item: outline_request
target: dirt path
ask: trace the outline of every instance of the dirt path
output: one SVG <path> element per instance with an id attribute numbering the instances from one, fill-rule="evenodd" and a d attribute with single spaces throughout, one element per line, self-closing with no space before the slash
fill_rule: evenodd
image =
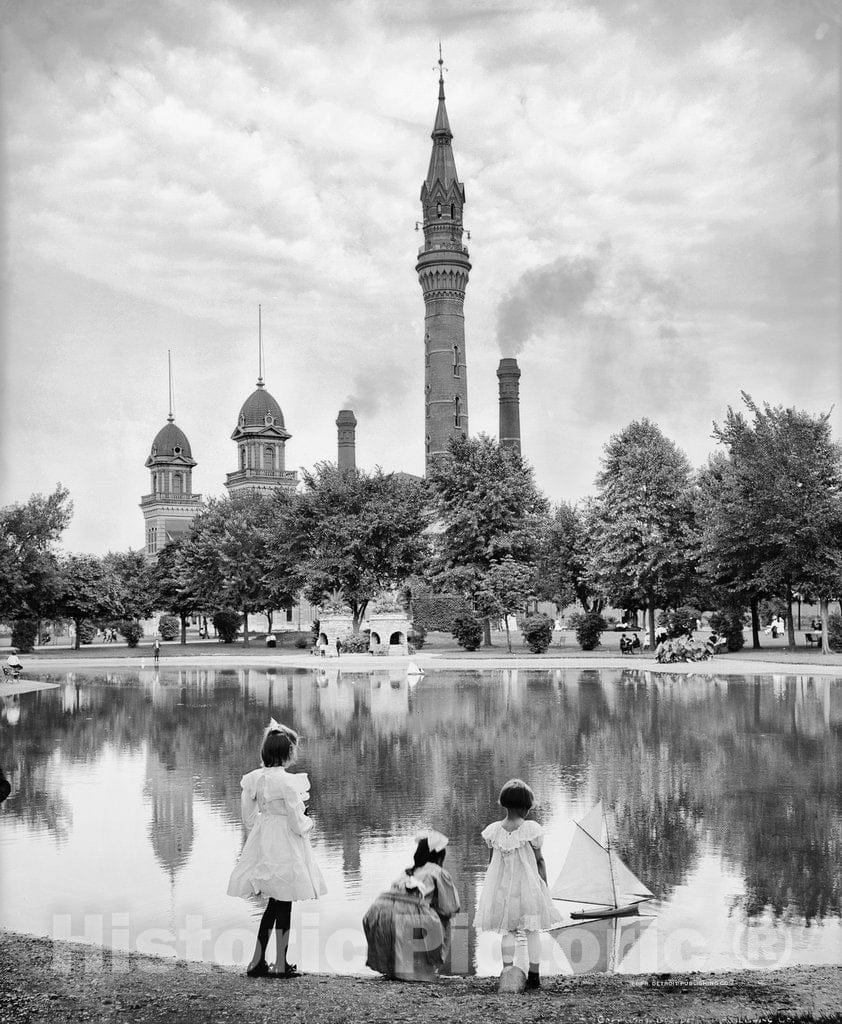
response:
<path id="1" fill-rule="evenodd" d="M 781 971 L 660 976 L 602 976 L 549 979 L 540 992 L 503 997 L 496 995 L 494 979 L 445 978 L 438 985 L 410 985 L 369 978 L 311 975 L 292 980 L 252 980 L 232 969 L 132 955 L 115 959 L 85 946 L 0 932 L 0 1022 L 74 1024 L 78 1021 L 155 1022 L 237 1021 L 246 1024 L 369 1024 L 405 1021 L 427 1024 L 488 1024 L 492 1021 L 515 1022 L 563 1021 L 611 1024 L 615 1022 L 810 1021 L 842 1021 L 842 967 L 798 967 Z"/>

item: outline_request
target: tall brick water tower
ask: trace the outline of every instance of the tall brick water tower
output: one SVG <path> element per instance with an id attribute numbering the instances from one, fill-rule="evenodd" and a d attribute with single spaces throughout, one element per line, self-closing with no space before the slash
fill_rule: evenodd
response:
<path id="1" fill-rule="evenodd" d="M 428 171 L 420 193 L 423 216 L 424 243 L 419 252 L 416 268 L 425 303 L 425 459 L 427 468 L 435 458 L 446 452 L 448 440 L 454 436 L 468 436 L 467 380 L 464 320 L 464 299 L 471 267 L 468 250 L 462 243 L 465 189 L 458 179 L 451 143 L 452 136 L 445 104 L 442 57 L 440 53 L 438 106 L 432 135 L 433 145 Z"/>

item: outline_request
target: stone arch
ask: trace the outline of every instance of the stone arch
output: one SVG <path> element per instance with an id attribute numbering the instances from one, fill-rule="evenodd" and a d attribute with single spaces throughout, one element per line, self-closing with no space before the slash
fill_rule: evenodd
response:
<path id="1" fill-rule="evenodd" d="M 319 635 L 318 644 L 320 646 L 327 646 L 328 642 L 326 634 L 322 631 Z"/>
<path id="2" fill-rule="evenodd" d="M 404 634 L 400 631 L 396 631 L 391 634 L 389 641 L 389 645 L 402 645 L 405 641 Z"/>
<path id="3" fill-rule="evenodd" d="M 381 643 L 381 639 L 378 633 L 372 630 L 370 634 L 370 643 L 373 645 L 378 645 Z"/>

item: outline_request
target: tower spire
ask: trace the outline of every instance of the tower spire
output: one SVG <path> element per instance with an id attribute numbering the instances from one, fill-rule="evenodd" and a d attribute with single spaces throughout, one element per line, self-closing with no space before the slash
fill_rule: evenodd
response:
<path id="1" fill-rule="evenodd" d="M 167 420 L 169 422 L 174 422 L 173 401 L 173 386 L 172 375 L 171 354 L 171 350 L 168 348 L 168 386 L 169 410 Z"/>
<path id="2" fill-rule="evenodd" d="M 263 354 L 262 331 L 262 311 L 260 303 L 258 306 L 258 332 L 259 364 L 259 373 L 257 383 L 257 387 L 260 388 L 264 387 L 263 372 Z"/>
<path id="3" fill-rule="evenodd" d="M 447 452 L 449 439 L 466 437 L 468 433 L 467 362 L 465 350 L 464 301 L 471 266 L 467 249 L 462 243 L 465 190 L 458 178 L 451 142 L 452 134 L 445 105 L 443 56 L 439 42 L 439 82 L 437 111 L 432 136 L 433 144 L 427 174 L 420 193 L 423 217 L 424 244 L 419 251 L 416 268 L 425 302 L 424 356 L 425 360 L 425 416 L 426 462 L 428 469 L 433 460 Z"/>

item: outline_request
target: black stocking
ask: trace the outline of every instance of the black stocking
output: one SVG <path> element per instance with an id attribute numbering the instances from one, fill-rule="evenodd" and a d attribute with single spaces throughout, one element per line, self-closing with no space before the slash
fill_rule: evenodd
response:
<path id="1" fill-rule="evenodd" d="M 286 956 L 290 937 L 291 919 L 291 901 L 270 900 L 270 904 L 274 904 L 275 908 L 274 926 L 276 931 L 276 971 L 284 971 L 286 964 Z"/>

